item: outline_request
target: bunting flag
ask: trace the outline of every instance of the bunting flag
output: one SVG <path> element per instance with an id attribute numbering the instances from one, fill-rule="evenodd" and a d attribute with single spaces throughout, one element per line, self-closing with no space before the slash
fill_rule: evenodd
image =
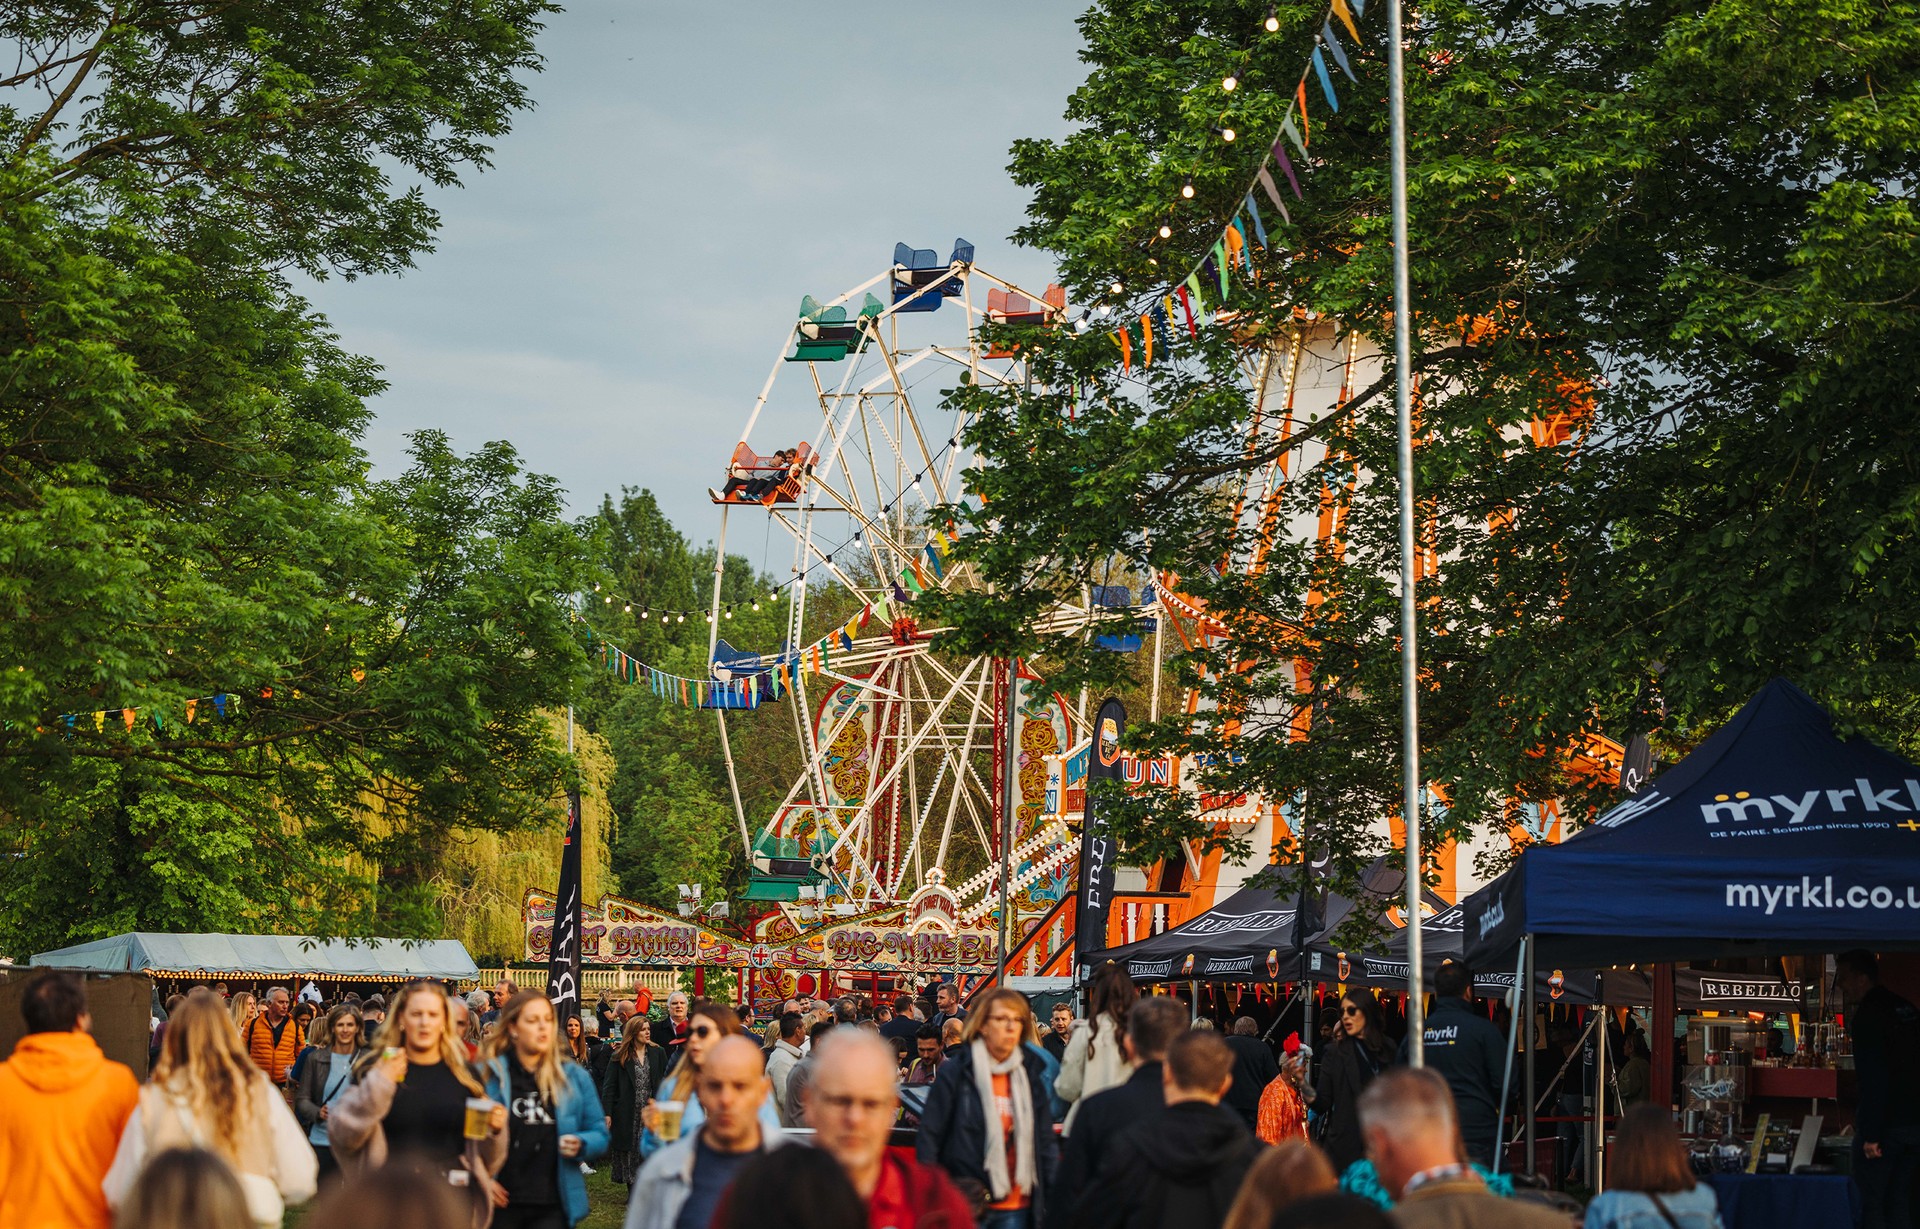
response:
<path id="1" fill-rule="evenodd" d="M 1338 113 L 1339 105 L 1321 48 L 1317 45 L 1312 52 L 1311 61 L 1331 111 Z"/>
<path id="2" fill-rule="evenodd" d="M 1271 175 L 1266 166 L 1262 165 L 1258 173 L 1257 180 L 1282 218 L 1283 222 L 1291 223 L 1290 215 Z"/>
<path id="3" fill-rule="evenodd" d="M 1310 160 L 1307 150 L 1309 134 L 1302 131 L 1301 127 L 1295 123 L 1292 117 L 1288 116 L 1282 123 L 1282 134 L 1291 138 L 1299 152 L 1303 161 Z M 1304 91 L 1304 80 L 1301 87 Z"/>
<path id="4" fill-rule="evenodd" d="M 1306 97 L 1306 82 L 1304 73 L 1296 89 L 1296 102 L 1299 113 L 1302 132 L 1301 143 L 1304 157 L 1306 143 L 1310 141 L 1310 125 L 1307 108 Z"/>
<path id="5" fill-rule="evenodd" d="M 1143 338 L 1143 369 L 1150 367 L 1153 353 L 1153 332 L 1150 318 L 1146 313 L 1142 313 L 1139 319 L 1142 326 Z"/>
<path id="6" fill-rule="evenodd" d="M 1224 258 L 1224 236 L 1223 240 L 1215 243 L 1212 250 L 1212 265 L 1218 279 L 1222 302 L 1229 296 L 1229 281 L 1228 266 Z"/>
<path id="7" fill-rule="evenodd" d="M 1260 212 L 1251 191 L 1245 199 L 1244 206 L 1252 218 L 1256 240 L 1263 249 L 1269 246 L 1268 239 Z"/>
<path id="8" fill-rule="evenodd" d="M 1130 373 L 1131 369 L 1132 351 L 1131 342 L 1127 329 L 1123 328 L 1114 333 L 1112 337 L 1121 351 L 1124 371 Z M 914 592 L 920 592 L 920 589 L 913 589 Z"/>
<path id="9" fill-rule="evenodd" d="M 1230 264 L 1236 264 L 1245 269 L 1250 268 L 1250 261 L 1247 255 L 1243 228 L 1237 215 L 1235 221 L 1228 226 L 1225 232 L 1225 239 Z"/>
<path id="10" fill-rule="evenodd" d="M 1353 73 L 1347 58 L 1330 22 L 1323 23 L 1321 39 L 1328 52 L 1342 72 L 1349 80 L 1357 84 L 1357 78 Z"/>
<path id="11" fill-rule="evenodd" d="M 1281 140 L 1277 139 L 1271 148 L 1271 152 L 1287 179 L 1297 199 L 1304 199 L 1297 177 Z"/>
<path id="12" fill-rule="evenodd" d="M 1195 322 L 1193 308 L 1189 298 L 1187 285 L 1183 285 L 1177 288 L 1176 293 L 1182 305 L 1190 337 L 1197 337 L 1197 327 Z M 1189 284 L 1193 284 L 1193 279 L 1189 277 Z"/>

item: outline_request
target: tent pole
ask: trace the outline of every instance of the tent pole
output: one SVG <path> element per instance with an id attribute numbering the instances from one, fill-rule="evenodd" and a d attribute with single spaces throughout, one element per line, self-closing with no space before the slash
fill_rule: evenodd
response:
<path id="1" fill-rule="evenodd" d="M 1608 1031 L 1609 1019 L 1604 1001 L 1596 1003 L 1597 1051 L 1595 1074 L 1593 1160 L 1591 1170 L 1592 1186 L 1597 1195 L 1605 1191 L 1605 1125 L 1608 1077 Z M 1596 971 L 1596 987 L 1600 985 L 1601 975 Z"/>
<path id="2" fill-rule="evenodd" d="M 1671 1109 L 1674 1097 L 1673 1077 L 1675 997 L 1675 966 L 1669 963 L 1652 966 L 1652 1000 L 1650 1013 L 1651 1051 L 1650 1099 L 1654 1104 Z"/>
<path id="3" fill-rule="evenodd" d="M 1529 1177 L 1537 1177 L 1536 1122 L 1536 1066 L 1534 1048 L 1536 1021 L 1535 949 L 1530 934 L 1523 937 L 1523 991 L 1526 1058 L 1523 1068 L 1523 1079 L 1525 1112 L 1524 1135 L 1525 1171 Z"/>
<path id="4" fill-rule="evenodd" d="M 1499 1174 L 1503 1168 L 1503 1143 L 1507 1142 L 1505 1133 L 1506 1110 L 1509 1103 L 1521 1015 L 1522 997 L 1517 993 L 1510 1005 L 1511 1013 L 1506 1059 L 1504 1066 L 1496 1129 L 1496 1145 L 1492 1161 L 1492 1173 Z M 1516 989 L 1520 986 L 1526 967 L 1526 941 L 1523 937 L 1516 969 Z"/>

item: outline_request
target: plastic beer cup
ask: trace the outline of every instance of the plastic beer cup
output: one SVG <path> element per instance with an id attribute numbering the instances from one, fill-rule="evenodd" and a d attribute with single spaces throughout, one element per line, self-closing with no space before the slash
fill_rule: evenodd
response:
<path id="1" fill-rule="evenodd" d="M 465 1103 L 465 1113 L 463 1133 L 465 1140 L 484 1141 L 489 1135 L 489 1119 L 495 1104 L 490 1100 L 482 1097 L 469 1097 Z"/>
<path id="2" fill-rule="evenodd" d="M 655 1107 L 657 1111 L 656 1134 L 663 1142 L 670 1143 L 676 1141 L 680 1138 L 685 1101 L 655 1101 Z"/>

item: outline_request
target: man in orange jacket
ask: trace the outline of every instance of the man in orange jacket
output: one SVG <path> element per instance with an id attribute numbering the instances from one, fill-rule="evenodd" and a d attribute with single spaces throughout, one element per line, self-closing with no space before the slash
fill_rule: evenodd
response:
<path id="1" fill-rule="evenodd" d="M 138 1083 L 127 1066 L 107 1059 L 91 1036 L 84 981 L 71 973 L 45 972 L 27 987 L 21 1007 L 27 1030 L 7 1061 L 0 1063 L 0 1226 L 32 1226 L 36 1229 L 107 1229 L 112 1221 L 101 1183 L 115 1155 L 119 1138 L 138 1098 Z"/>
<path id="2" fill-rule="evenodd" d="M 272 986 L 265 993 L 264 1012 L 248 1023 L 243 1041 L 252 1060 L 276 1087 L 284 1087 L 288 1070 L 292 1065 L 305 1039 L 289 1016 L 290 996 L 285 987 Z"/>

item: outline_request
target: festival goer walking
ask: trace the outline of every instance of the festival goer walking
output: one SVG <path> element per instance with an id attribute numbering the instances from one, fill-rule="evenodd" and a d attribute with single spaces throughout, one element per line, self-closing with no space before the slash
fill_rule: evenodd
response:
<path id="1" fill-rule="evenodd" d="M 925 1022 L 918 1017 L 913 996 L 909 994 L 899 994 L 894 1001 L 892 1018 L 881 1025 L 880 1032 L 887 1038 L 905 1038 L 911 1045 Z"/>
<path id="2" fill-rule="evenodd" d="M 1338 1179 L 1325 1155 L 1315 1146 L 1303 1140 L 1290 1140 L 1262 1150 L 1247 1173 L 1222 1229 L 1270 1229 L 1278 1213 L 1299 1201 L 1338 1191 Z"/>
<path id="3" fill-rule="evenodd" d="M 1607 1189 L 1588 1204 L 1583 1229 L 1723 1229 L 1714 1188 L 1697 1183 L 1670 1111 L 1660 1106 L 1642 1103 L 1624 1112 L 1609 1149 L 1606 1173 Z"/>
<path id="4" fill-rule="evenodd" d="M 470 1229 L 472 1205 L 446 1183 L 401 1165 L 350 1173 L 319 1196 L 302 1222 L 302 1229 Z"/>
<path id="5" fill-rule="evenodd" d="M 932 1021 L 943 1026 L 949 1021 L 964 1021 L 960 1006 L 958 990 L 952 983 L 942 982 L 937 985 L 935 993 L 936 1010 Z"/>
<path id="6" fill-rule="evenodd" d="M 1311 1047 L 1299 1044 L 1296 1033 L 1286 1043 L 1290 1048 L 1282 1062 L 1280 1078 L 1270 1081 L 1262 1095 L 1256 1115 L 1255 1135 L 1264 1143 L 1276 1145 L 1291 1139 L 1307 1140 L 1308 1112 L 1300 1090 L 1304 1083 L 1307 1063 L 1312 1054 Z"/>
<path id="7" fill-rule="evenodd" d="M 112 1219 L 100 1184 L 114 1158 L 117 1143 L 139 1097 L 139 1085 L 129 1067 L 106 1058 L 92 1036 L 84 982 L 74 973 L 40 972 L 26 987 L 19 1004 L 26 1032 L 0 1067 L 0 1225 L 56 1229 L 105 1229 Z"/>
<path id="8" fill-rule="evenodd" d="M 1095 973 L 1089 995 L 1089 1020 L 1075 1024 L 1054 1086 L 1060 1098 L 1073 1104 L 1064 1122 L 1064 1133 L 1070 1137 L 1077 1123 L 1079 1103 L 1094 1094 L 1124 1083 L 1134 1068 L 1125 1055 L 1122 1042 L 1128 1012 L 1139 996 L 1124 968 L 1108 960 Z"/>
<path id="9" fill-rule="evenodd" d="M 684 1060 L 674 1069 L 673 1077 L 690 1076 L 704 1115 L 697 1129 L 688 1127 L 679 1138 L 655 1150 L 642 1169 L 628 1205 L 624 1229 L 706 1229 L 730 1183 L 748 1159 L 766 1149 L 783 1146 L 788 1139 L 777 1127 L 767 1128 L 768 1085 L 759 1048 L 739 1030 L 737 1015 L 723 1006 L 704 1004 L 694 1010 Z M 733 1018 L 733 1032 L 723 1037 L 716 1031 L 704 1039 L 697 1034 L 714 1026 L 713 1011 Z M 773 1209 L 755 1209 L 764 1219 Z"/>
<path id="10" fill-rule="evenodd" d="M 1064 1063 L 1065 1052 L 1075 1021 L 1072 1004 L 1063 1000 L 1051 1008 L 1049 1028 L 1041 1042 L 1057 1063 Z"/>
<path id="11" fill-rule="evenodd" d="M 245 1052 L 267 1077 L 270 1084 L 277 1088 L 285 1085 L 288 1071 L 298 1053 L 304 1034 L 293 1024 L 290 1012 L 290 996 L 285 987 L 273 986 L 266 991 L 263 1009 L 240 1030 Z"/>
<path id="12" fill-rule="evenodd" d="M 319 1177 L 324 1180 L 338 1173 L 340 1167 L 331 1147 L 328 1129 L 332 1108 L 351 1084 L 354 1067 L 364 1048 L 359 1015 L 352 1007 L 340 1006 L 328 1012 L 319 1022 L 325 1047 L 306 1057 L 298 1084 L 295 1107 L 300 1122 L 306 1128 L 319 1165 Z"/>
<path id="13" fill-rule="evenodd" d="M 767 1062 L 767 1072 L 771 1082 L 772 1096 L 782 1126 L 789 1128 L 799 1124 L 789 1116 L 786 1106 L 789 1079 L 793 1070 L 802 1061 L 803 1020 L 797 1011 L 781 1014 L 776 1023 L 778 1034 Z"/>
<path id="14" fill-rule="evenodd" d="M 645 1110 L 665 1079 L 665 1051 L 652 1043 L 650 1023 L 643 1015 L 628 1018 L 620 1045 L 615 1050 L 601 1085 L 601 1098 L 610 1134 L 609 1156 L 613 1181 L 630 1188 L 636 1180 L 644 1158 L 641 1151 Z"/>
<path id="15" fill-rule="evenodd" d="M 984 1229 L 1024 1229 L 1043 1221 L 1046 1188 L 1051 1181 L 1057 1150 L 1040 1055 L 1025 1046 L 1037 1040 L 1029 1001 L 1019 992 L 1001 986 L 976 999 L 966 1019 L 960 1048 L 939 1070 L 923 1111 L 915 1148 L 920 1162 L 941 1165 L 953 1179 L 977 1181 L 989 1191 L 986 1211 L 979 1221 Z"/>
<path id="16" fill-rule="evenodd" d="M 662 1102 L 682 1104 L 681 1139 L 691 1135 L 704 1120 L 706 1110 L 700 1099 L 699 1071 L 706 1056 L 721 1039 L 735 1036 L 746 1037 L 738 1015 L 725 1005 L 704 1002 L 692 1009 L 684 1037 L 684 1050 L 678 1063 L 669 1053 L 667 1074 L 651 1105 L 642 1113 L 648 1127 L 642 1141 L 643 1156 L 650 1157 L 661 1148 L 663 1142 L 654 1128 Z M 766 1133 L 777 1134 L 781 1129 L 778 1115 L 765 1096 L 757 1102 L 761 1126 Z"/>
<path id="17" fill-rule="evenodd" d="M 146 1165 L 122 1202 L 115 1223 L 116 1229 L 256 1229 L 239 1181 L 225 1161 L 210 1151 L 196 1148 L 173 1148 L 154 1156 Z"/>
<path id="18" fill-rule="evenodd" d="M 488 1111 L 486 1139 L 477 1141 L 470 1162 L 465 1135 L 468 1100 L 484 1097 L 484 1085 L 467 1061 L 463 1041 L 451 1030 L 447 996 L 435 982 L 417 981 L 402 987 L 347 1091 L 333 1104 L 328 1121 L 330 1144 L 343 1168 L 356 1171 L 401 1162 L 464 1193 L 470 1207 L 485 1202 L 493 1174 L 505 1160 L 508 1146 L 506 1106 L 495 1104 Z"/>
<path id="19" fill-rule="evenodd" d="M 572 1061 L 586 1067 L 590 1061 L 590 1052 L 583 1019 L 576 1012 L 569 1015 L 563 1023 L 564 1035 L 564 1045 Z"/>
<path id="20" fill-rule="evenodd" d="M 1378 1002 L 1370 991 L 1354 988 L 1343 996 L 1333 1044 L 1329 1047 L 1308 1101 L 1316 1117 L 1311 1132 L 1339 1173 L 1364 1156 L 1366 1144 L 1359 1125 L 1358 1102 L 1361 1093 L 1389 1064 L 1392 1046 L 1383 1031 Z"/>
<path id="21" fill-rule="evenodd" d="M 1845 1020 L 1853 1045 L 1858 1094 L 1855 1116 L 1852 1172 L 1862 1198 L 1862 1229 L 1905 1228 L 1911 1225 L 1910 1190 L 1920 1158 L 1920 1009 L 1879 983 L 1877 957 L 1871 952 L 1856 949 L 1837 956 L 1834 985 L 1851 1007 Z"/>
<path id="22" fill-rule="evenodd" d="M 690 1002 L 685 992 L 676 990 L 668 995 L 666 1018 L 652 1023 L 654 1044 L 663 1048 L 669 1070 L 677 1065 L 685 1048 L 690 1028 Z"/>
<path id="23" fill-rule="evenodd" d="M 863 1213 L 842 1225 L 864 1224 L 889 1229 L 967 1229 L 973 1222 L 969 1204 L 940 1169 L 888 1147 L 897 1104 L 892 1048 L 882 1039 L 857 1030 L 838 1030 L 824 1039 L 813 1059 L 815 1066 L 806 1122 L 815 1131 L 815 1145 L 838 1162 L 864 1207 Z M 735 1199 L 744 1197 L 745 1191 L 736 1187 Z"/>
<path id="24" fill-rule="evenodd" d="M 904 1081 L 905 1085 L 916 1086 L 932 1085 L 945 1056 L 940 1037 L 940 1026 L 930 1023 L 919 1025 L 915 1040 L 915 1056 L 907 1071 Z"/>
<path id="25" fill-rule="evenodd" d="M 170 1149 L 190 1147 L 211 1150 L 233 1169 L 256 1224 L 279 1227 L 287 1205 L 306 1202 L 316 1191 L 317 1160 L 287 1102 L 245 1051 L 221 1004 L 213 995 L 195 991 L 175 1015 L 161 1057 L 122 1134 L 116 1155 L 102 1185 L 110 1206 L 123 1203 L 148 1159 Z"/>
<path id="26" fill-rule="evenodd" d="M 237 1033 L 244 1037 L 247 1029 L 258 1014 L 258 1001 L 252 993 L 243 991 L 228 997 L 225 1005 L 229 1011 Z"/>
<path id="27" fill-rule="evenodd" d="M 1397 1068 L 1372 1081 L 1358 1099 L 1357 1109 L 1368 1153 L 1382 1186 L 1397 1202 L 1390 1215 L 1404 1229 L 1567 1229 L 1567 1217 L 1538 1203 L 1495 1195 L 1461 1155 L 1457 1120 L 1449 1087 L 1440 1073 L 1427 1069 Z"/>
<path id="28" fill-rule="evenodd" d="M 1271 1048 L 1260 1038 L 1257 1024 L 1251 1017 L 1241 1016 L 1234 1021 L 1230 1033 L 1223 1039 L 1234 1056 L 1233 1083 L 1225 1102 L 1233 1112 L 1237 1113 L 1250 1131 L 1256 1128 L 1261 1098 L 1269 1084 L 1280 1077 L 1280 1068 Z"/>
<path id="29" fill-rule="evenodd" d="M 1128 1012 L 1124 1042 L 1130 1059 L 1137 1064 L 1125 1083 L 1084 1099 L 1074 1132 L 1066 1137 L 1054 1187 L 1048 1224 L 1055 1229 L 1068 1225 L 1082 1194 L 1104 1164 L 1113 1141 L 1139 1122 L 1158 1117 L 1166 1108 L 1162 1067 L 1168 1046 L 1188 1029 L 1187 1011 L 1172 998 L 1157 996 L 1138 998 Z"/>
<path id="30" fill-rule="evenodd" d="M 584 1219 L 590 1208 L 581 1163 L 596 1160 L 608 1150 L 608 1134 L 600 1099 L 589 1070 L 559 1046 L 553 1004 L 542 995 L 524 991 L 512 997 L 501 1011 L 496 1032 L 486 1048 L 486 1096 L 509 1107 L 509 1153 L 493 1184 L 494 1229 L 566 1229 Z"/>
<path id="31" fill-rule="evenodd" d="M 817 1148 L 783 1147 L 752 1156 L 743 1164 L 725 1195 L 712 1229 L 765 1229 L 768 1207 L 780 1207 L 780 1229 L 852 1229 L 865 1223 L 866 1209 L 857 1191 L 832 1156 Z M 888 1224 L 896 1229 L 910 1229 L 907 1225 Z"/>
<path id="32" fill-rule="evenodd" d="M 1165 1109 L 1131 1127 L 1114 1142 L 1100 1170 L 1075 1209 L 1071 1224 L 1093 1229 L 1219 1229 L 1232 1206 L 1259 1146 L 1239 1116 L 1221 1103 L 1231 1084 L 1235 1055 L 1219 1036 L 1195 1029 L 1176 1037 L 1167 1048 L 1162 1074 Z"/>
<path id="33" fill-rule="evenodd" d="M 1435 1000 L 1427 1015 L 1424 1030 L 1425 1065 L 1443 1076 L 1452 1092 L 1469 1160 L 1491 1168 L 1501 1113 L 1499 1100 L 1506 1064 L 1507 1040 L 1498 1028 L 1472 1008 L 1472 970 L 1462 962 L 1448 960 L 1439 966 L 1434 979 Z M 1406 1062 L 1410 1047 L 1404 1042 L 1400 1050 L 1401 1061 Z"/>

